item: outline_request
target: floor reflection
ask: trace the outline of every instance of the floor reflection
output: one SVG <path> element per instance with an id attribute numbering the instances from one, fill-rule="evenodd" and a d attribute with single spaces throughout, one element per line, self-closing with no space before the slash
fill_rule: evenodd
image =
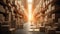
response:
<path id="1" fill-rule="evenodd" d="M 18 29 L 15 34 L 46 34 L 44 32 L 34 31 L 29 31 L 22 29 Z"/>

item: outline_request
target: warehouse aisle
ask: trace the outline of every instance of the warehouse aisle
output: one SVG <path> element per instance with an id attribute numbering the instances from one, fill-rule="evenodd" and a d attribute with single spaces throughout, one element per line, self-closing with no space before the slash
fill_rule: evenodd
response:
<path id="1" fill-rule="evenodd" d="M 46 34 L 44 32 L 34 31 L 28 31 L 23 29 L 19 29 L 14 33 L 17 34 Z"/>

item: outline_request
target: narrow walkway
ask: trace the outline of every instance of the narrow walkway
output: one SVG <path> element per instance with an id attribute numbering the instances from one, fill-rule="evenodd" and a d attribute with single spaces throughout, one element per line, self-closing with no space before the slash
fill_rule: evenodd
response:
<path id="1" fill-rule="evenodd" d="M 16 32 L 14 33 L 19 34 L 46 34 L 44 32 L 34 31 L 29 31 L 30 26 L 29 23 L 25 23 L 23 27 L 25 28 L 16 30 Z"/>
<path id="2" fill-rule="evenodd" d="M 46 34 L 44 32 L 32 31 L 27 31 L 23 29 L 19 29 L 14 33 L 17 34 Z"/>

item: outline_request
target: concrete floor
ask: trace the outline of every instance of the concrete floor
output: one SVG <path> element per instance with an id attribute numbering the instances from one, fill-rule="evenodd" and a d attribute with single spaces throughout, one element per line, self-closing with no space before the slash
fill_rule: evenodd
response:
<path id="1" fill-rule="evenodd" d="M 44 32 L 34 31 L 28 31 L 23 29 L 20 29 L 16 30 L 15 34 L 46 34 Z"/>
<path id="2" fill-rule="evenodd" d="M 44 32 L 34 31 L 28 31 L 30 27 L 29 23 L 25 23 L 23 27 L 23 29 L 20 29 L 16 30 L 15 34 L 46 34 Z"/>

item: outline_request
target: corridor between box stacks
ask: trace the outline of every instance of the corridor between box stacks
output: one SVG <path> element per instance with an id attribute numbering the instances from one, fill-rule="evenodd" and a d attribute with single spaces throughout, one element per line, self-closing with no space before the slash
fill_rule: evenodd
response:
<path id="1" fill-rule="evenodd" d="M 34 29 L 30 29 L 31 25 L 30 27 L 28 24 L 29 23 L 24 24 L 23 29 L 20 29 L 16 30 L 15 34 L 45 34 L 45 32 L 35 31 Z"/>
<path id="2" fill-rule="evenodd" d="M 60 34 L 60 0 L 0 0 L 0 34 Z"/>
<path id="3" fill-rule="evenodd" d="M 27 31 L 23 29 L 20 29 L 16 31 L 15 34 L 45 34 L 45 32 L 33 31 Z"/>

